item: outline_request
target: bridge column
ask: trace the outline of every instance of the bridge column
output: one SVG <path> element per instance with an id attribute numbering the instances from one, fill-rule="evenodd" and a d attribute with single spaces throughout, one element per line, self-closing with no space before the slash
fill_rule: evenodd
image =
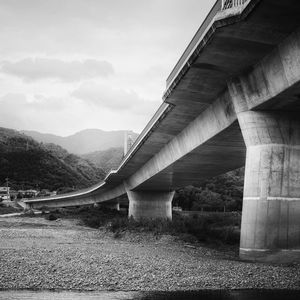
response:
<path id="1" fill-rule="evenodd" d="M 144 219 L 142 218 L 151 219 L 155 219 L 160 218 L 172 220 L 172 200 L 175 192 L 163 192 L 141 191 L 128 191 L 129 205 L 129 217 L 133 217 L 135 220 Z"/>
<path id="2" fill-rule="evenodd" d="M 300 117 L 290 113 L 258 112 L 248 111 L 237 114 L 247 148 L 243 205 L 240 250 L 240 258 L 248 260 L 254 260 L 284 262 L 300 260 Z"/>
<path id="3" fill-rule="evenodd" d="M 117 203 L 116 204 L 112 206 L 112 209 L 119 211 L 120 211 L 120 205 L 121 204 Z"/>

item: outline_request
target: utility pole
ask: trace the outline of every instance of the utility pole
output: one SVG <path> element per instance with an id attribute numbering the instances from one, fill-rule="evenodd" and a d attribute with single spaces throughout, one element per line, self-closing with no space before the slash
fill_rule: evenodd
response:
<path id="1" fill-rule="evenodd" d="M 125 157 L 128 150 L 128 133 L 126 130 L 124 133 L 124 148 L 123 157 Z"/>
<path id="2" fill-rule="evenodd" d="M 132 146 L 133 144 L 133 139 L 131 133 L 129 131 L 125 131 L 124 136 L 124 156 L 125 156 Z"/>

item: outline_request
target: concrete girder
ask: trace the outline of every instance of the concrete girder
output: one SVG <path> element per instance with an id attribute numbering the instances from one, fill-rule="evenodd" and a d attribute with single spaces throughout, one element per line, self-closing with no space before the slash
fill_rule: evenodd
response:
<path id="1" fill-rule="evenodd" d="M 272 53 L 265 57 L 253 67 L 251 71 L 231 79 L 228 84 L 229 91 L 237 113 L 249 110 L 256 110 L 275 109 L 280 110 L 285 109 L 293 110 L 299 107 L 300 81 L 300 30 L 299 28 L 289 36 L 272 51 Z"/>
<path id="2" fill-rule="evenodd" d="M 92 192 L 88 192 L 85 194 L 76 196 L 72 195 L 58 195 L 55 197 L 40 199 L 36 199 L 26 202 L 26 205 L 32 209 L 40 209 L 44 207 L 50 208 L 67 207 L 85 205 L 90 205 L 105 202 L 123 195 L 127 193 L 123 184 L 117 186 L 117 187 L 105 190 L 101 193 L 97 192 L 98 191 Z"/>
<path id="3" fill-rule="evenodd" d="M 159 173 L 204 143 L 212 138 L 220 132 L 223 131 L 233 123 L 237 119 L 231 102 L 227 94 L 218 99 L 212 104 L 192 122 L 180 133 L 175 137 L 161 150 L 151 159 L 145 164 L 134 174 L 126 180 L 126 188 L 129 190 L 133 190 L 137 188 L 146 181 Z M 170 187 L 161 186 L 157 188 L 165 190 Z"/>

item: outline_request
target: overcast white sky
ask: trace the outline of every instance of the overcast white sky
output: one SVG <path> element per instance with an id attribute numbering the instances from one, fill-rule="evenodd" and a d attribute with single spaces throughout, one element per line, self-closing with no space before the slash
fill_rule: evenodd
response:
<path id="1" fill-rule="evenodd" d="M 68 135 L 87 128 L 97 128 L 105 130 L 129 129 L 140 133 L 160 104 L 166 79 L 213 4 L 216 0 L 0 0 L 0 126 L 20 130 L 34 130 L 61 135 Z"/>

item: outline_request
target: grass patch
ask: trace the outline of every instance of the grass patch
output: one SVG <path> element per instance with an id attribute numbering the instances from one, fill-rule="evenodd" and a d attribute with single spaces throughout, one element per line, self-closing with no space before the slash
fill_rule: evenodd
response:
<path id="1" fill-rule="evenodd" d="M 53 221 L 58 219 L 57 215 L 53 213 L 48 214 L 46 215 L 46 219 L 50 221 Z"/>

